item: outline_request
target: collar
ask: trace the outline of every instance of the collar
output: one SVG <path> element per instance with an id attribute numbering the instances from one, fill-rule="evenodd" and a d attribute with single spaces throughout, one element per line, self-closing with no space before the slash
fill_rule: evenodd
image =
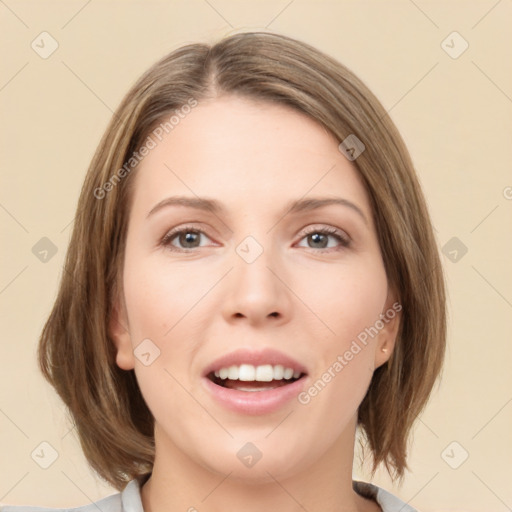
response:
<path id="1" fill-rule="evenodd" d="M 380 506 L 384 512 L 419 512 L 391 493 L 371 483 L 353 480 L 353 490 L 363 497 L 374 500 Z M 121 494 L 122 512 L 144 512 L 142 504 L 140 489 L 151 475 L 144 475 L 144 476 L 131 480 L 124 489 Z"/>

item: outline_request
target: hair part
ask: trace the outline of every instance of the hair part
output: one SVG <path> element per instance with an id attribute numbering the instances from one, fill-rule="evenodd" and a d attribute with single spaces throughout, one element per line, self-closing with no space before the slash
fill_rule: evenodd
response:
<path id="1" fill-rule="evenodd" d="M 228 94 L 290 106 L 321 124 L 340 142 L 353 134 L 365 144 L 365 151 L 353 162 L 367 189 L 388 280 L 403 308 L 394 350 L 388 362 L 375 370 L 372 381 L 358 411 L 358 425 L 373 459 L 372 476 L 382 463 L 394 480 L 402 481 L 407 465 L 407 443 L 412 425 L 425 406 L 443 365 L 446 333 L 445 290 L 442 269 L 428 211 L 410 156 L 398 131 L 380 103 L 363 82 L 338 61 L 307 44 L 285 36 L 263 32 L 249 32 L 227 37 L 213 45 L 191 44 L 176 49 L 145 72 L 125 96 L 109 124 L 90 165 L 79 198 L 77 213 L 55 304 L 41 334 L 38 356 L 41 370 L 66 405 L 75 424 L 82 449 L 93 470 L 117 489 L 122 489 L 130 479 L 151 473 L 155 456 L 154 419 L 141 394 L 134 371 L 121 370 L 116 364 L 116 349 L 108 330 L 117 300 L 121 298 L 124 252 L 136 167 L 106 189 L 105 184 L 125 166 L 159 123 L 192 99 L 198 102 Z M 98 199 L 98 189 L 108 192 Z"/>

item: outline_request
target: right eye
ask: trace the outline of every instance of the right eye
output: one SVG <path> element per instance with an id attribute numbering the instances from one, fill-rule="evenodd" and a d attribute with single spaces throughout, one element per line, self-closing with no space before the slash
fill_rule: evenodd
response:
<path id="1" fill-rule="evenodd" d="M 202 237 L 210 240 L 204 233 L 203 231 L 190 227 L 184 227 L 175 229 L 165 234 L 160 243 L 160 245 L 168 248 L 173 251 L 181 251 L 186 252 L 201 247 L 200 245 Z"/>

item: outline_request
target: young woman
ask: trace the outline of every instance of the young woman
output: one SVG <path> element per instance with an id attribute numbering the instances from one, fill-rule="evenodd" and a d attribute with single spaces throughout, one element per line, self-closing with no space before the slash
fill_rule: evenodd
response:
<path id="1" fill-rule="evenodd" d="M 41 369 L 71 412 L 85 455 L 96 472 L 122 492 L 80 510 L 149 512 L 180 511 L 412 511 L 412 507 L 376 485 L 352 480 L 355 438 L 359 431 L 376 468 L 382 463 L 397 482 L 404 477 L 409 429 L 424 407 L 441 369 L 445 345 L 445 295 L 442 271 L 428 211 L 408 152 L 392 121 L 369 89 L 340 63 L 306 44 L 281 35 L 255 32 L 230 36 L 213 45 L 193 44 L 179 48 L 150 68 L 130 90 L 115 114 L 95 154 L 84 183 L 57 300 L 40 339 Z M 22 512 L 21 507 L 4 507 L 5 512 Z"/>

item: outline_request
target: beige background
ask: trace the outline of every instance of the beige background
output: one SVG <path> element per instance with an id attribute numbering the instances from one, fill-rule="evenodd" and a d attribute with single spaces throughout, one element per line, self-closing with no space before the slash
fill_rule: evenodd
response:
<path id="1" fill-rule="evenodd" d="M 511 463 L 512 447 L 512 377 L 510 373 L 512 312 L 512 175 L 510 171 L 512 119 L 511 32 L 512 3 L 508 0 L 463 1 L 238 1 L 228 0 L 160 1 L 1 1 L 0 5 L 3 68 L 0 80 L 2 186 L 0 193 L 1 258 L 0 305 L 2 319 L 0 417 L 0 503 L 69 507 L 87 503 L 114 492 L 95 477 L 88 468 L 59 401 L 37 371 L 35 357 L 37 338 L 55 296 L 79 191 L 88 163 L 115 107 L 135 79 L 156 59 L 187 42 L 210 41 L 239 30 L 268 29 L 307 41 L 339 59 L 357 73 L 378 96 L 402 132 L 416 163 L 442 248 L 454 237 L 468 248 L 466 255 L 448 244 L 443 257 L 450 294 L 449 352 L 441 386 L 416 426 L 408 473 L 403 488 L 394 487 L 382 472 L 374 481 L 423 511 L 503 511 L 512 509 Z M 44 60 L 30 46 L 46 30 L 59 44 L 57 51 Z M 42 237 L 48 237 L 59 250 L 44 263 L 31 250 Z M 456 59 L 448 55 L 460 52 L 464 42 L 450 35 L 457 30 L 470 47 Z M 51 462 L 51 449 L 39 443 L 48 442 L 59 456 L 46 470 L 39 465 Z M 368 479 L 362 469 L 355 477 Z"/>

